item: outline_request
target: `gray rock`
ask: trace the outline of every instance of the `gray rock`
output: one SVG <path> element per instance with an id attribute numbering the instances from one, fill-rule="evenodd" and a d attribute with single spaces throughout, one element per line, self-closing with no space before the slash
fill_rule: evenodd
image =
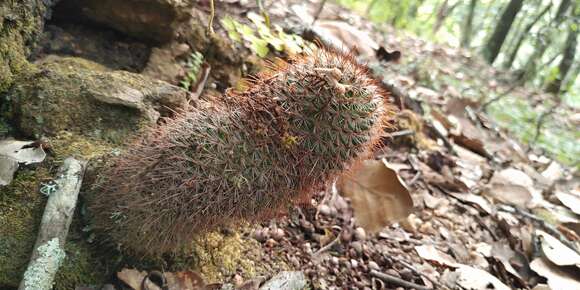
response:
<path id="1" fill-rule="evenodd" d="M 307 284 L 307 280 L 303 272 L 297 271 L 292 272 L 288 271 L 284 271 L 286 272 L 281 272 L 265 283 L 259 290 L 300 290 L 305 288 Z"/>

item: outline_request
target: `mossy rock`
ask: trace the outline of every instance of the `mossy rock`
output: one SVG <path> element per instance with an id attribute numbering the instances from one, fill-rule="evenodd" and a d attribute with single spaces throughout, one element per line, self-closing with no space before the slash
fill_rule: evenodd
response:
<path id="1" fill-rule="evenodd" d="M 18 76 L 28 71 L 31 67 L 27 60 L 30 51 L 30 47 L 35 43 L 42 30 L 45 16 L 53 1 L 39 0 L 9 0 L 5 1 L 0 1 L 0 93 L 4 92 L 10 87 Z"/>
<path id="2" fill-rule="evenodd" d="M 59 132 L 67 131 L 89 137 L 120 143 L 130 135 L 138 131 L 143 125 L 154 123 L 163 112 L 164 107 L 175 108 L 186 103 L 188 93 L 180 88 L 161 81 L 153 80 L 138 74 L 122 71 L 110 71 L 101 65 L 80 58 L 51 56 L 38 63 L 38 69 L 17 82 L 7 94 L 10 104 L 8 115 L 23 134 L 38 138 L 44 136 L 56 136 Z"/>

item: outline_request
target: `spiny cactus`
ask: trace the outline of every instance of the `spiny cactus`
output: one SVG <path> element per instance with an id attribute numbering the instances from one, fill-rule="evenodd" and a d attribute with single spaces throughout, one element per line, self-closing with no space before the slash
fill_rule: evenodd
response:
<path id="1" fill-rule="evenodd" d="M 94 198 L 88 203 L 96 229 L 107 234 L 125 249 L 141 254 L 154 254 L 176 251 L 188 246 L 197 234 L 243 220 L 255 221 L 277 212 L 328 184 L 332 177 L 344 171 L 355 161 L 368 156 L 374 143 L 378 140 L 390 112 L 387 99 L 366 71 L 352 56 L 324 49 L 318 49 L 310 54 L 295 59 L 255 78 L 249 88 L 243 93 L 228 92 L 210 105 L 189 109 L 163 124 L 153 128 L 133 143 L 105 169 L 96 185 Z"/>

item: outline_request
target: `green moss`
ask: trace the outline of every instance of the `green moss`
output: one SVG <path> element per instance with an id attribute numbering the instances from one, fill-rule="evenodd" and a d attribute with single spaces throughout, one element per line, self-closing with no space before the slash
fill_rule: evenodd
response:
<path id="1" fill-rule="evenodd" d="M 104 266 L 100 261 L 98 257 L 95 257 L 95 250 L 84 241 L 68 241 L 65 247 L 66 257 L 55 278 L 55 283 L 54 290 L 61 290 L 74 289 L 78 286 L 97 285 L 102 284 L 105 280 L 106 270 Z"/>
<path id="2" fill-rule="evenodd" d="M 211 283 L 223 281 L 224 278 L 236 273 L 236 269 L 240 269 L 245 275 L 254 276 L 256 271 L 256 263 L 249 258 L 260 254 L 252 249 L 259 249 L 260 245 L 255 240 L 251 241 L 243 241 L 238 233 L 228 236 L 213 232 L 201 237 L 196 244 L 194 252 L 198 260 L 197 267 L 207 282 Z"/>
<path id="3" fill-rule="evenodd" d="M 38 189 L 40 181 L 45 180 L 50 177 L 47 170 L 43 168 L 37 168 L 36 170 L 26 169 L 19 171 L 12 183 L 8 186 L 0 187 L 0 288 L 5 287 L 17 287 L 28 261 L 35 242 L 38 225 L 41 219 L 45 201 L 45 197 L 40 194 Z"/>
<path id="4" fill-rule="evenodd" d="M 41 183 L 52 179 L 55 173 L 48 169 L 56 169 L 61 160 L 69 156 L 73 156 L 85 159 L 97 158 L 110 152 L 112 148 L 109 144 L 99 140 L 80 136 L 66 131 L 59 135 L 49 139 L 52 154 L 42 163 L 35 168 L 21 168 L 10 185 L 0 188 L 0 288 L 14 288 L 18 286 L 27 265 L 37 237 L 38 226 L 41 220 L 47 198 L 39 192 Z M 55 281 L 55 289 L 73 289 L 77 286 L 99 284 L 105 280 L 106 270 L 97 251 L 85 241 L 82 231 L 83 226 L 79 217 L 79 210 L 77 209 L 69 233 L 65 247 L 66 256 L 57 274 Z"/>
<path id="5" fill-rule="evenodd" d="M 9 93 L 13 105 L 12 112 L 17 126 L 24 134 L 37 137 L 46 136 L 54 136 L 63 131 L 68 131 L 85 136 L 93 137 L 117 143 L 122 143 L 128 135 L 138 131 L 146 120 L 138 109 L 130 108 L 120 105 L 109 104 L 98 100 L 100 96 L 108 97 L 115 94 L 120 90 L 145 90 L 150 83 L 143 78 L 130 73 L 118 72 L 113 73 L 103 72 L 103 67 L 89 61 L 77 58 L 69 57 L 65 58 L 50 58 L 39 64 L 39 71 L 28 76 L 19 81 Z"/>
<path id="6" fill-rule="evenodd" d="M 6 91 L 21 74 L 25 73 L 30 69 L 30 65 L 27 60 L 29 50 L 28 46 L 34 42 L 42 27 L 43 19 L 46 9 L 45 3 L 41 0 L 26 0 L 22 1 L 4 1 L 0 2 L 0 92 Z"/>

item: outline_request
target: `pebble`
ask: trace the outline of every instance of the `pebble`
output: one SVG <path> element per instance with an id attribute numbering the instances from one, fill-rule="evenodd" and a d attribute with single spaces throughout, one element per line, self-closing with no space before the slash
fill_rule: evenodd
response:
<path id="1" fill-rule="evenodd" d="M 350 260 L 350 264 L 351 264 L 353 268 L 357 268 L 358 266 L 358 261 L 353 259 Z"/>
<path id="2" fill-rule="evenodd" d="M 385 273 L 389 274 L 389 275 L 399 278 L 402 276 L 397 271 L 391 268 L 391 269 L 386 270 Z"/>
<path id="3" fill-rule="evenodd" d="M 354 232 L 354 236 L 356 240 L 365 240 L 366 238 L 366 234 L 365 230 L 361 227 L 357 227 Z"/>
<path id="4" fill-rule="evenodd" d="M 319 212 L 323 215 L 328 216 L 331 214 L 331 209 L 328 205 L 324 204 L 323 204 L 318 207 Z"/>
<path id="5" fill-rule="evenodd" d="M 313 253 L 312 252 L 312 249 L 310 243 L 304 243 L 302 246 L 303 251 L 309 254 Z"/>
<path id="6" fill-rule="evenodd" d="M 285 231 L 279 228 L 275 228 L 270 230 L 270 235 L 274 240 L 279 241 L 285 236 Z"/>
<path id="7" fill-rule="evenodd" d="M 253 232 L 253 238 L 259 242 L 263 243 L 264 242 L 268 239 L 268 233 L 267 229 L 259 229 Z"/>
<path id="8" fill-rule="evenodd" d="M 410 270 L 405 268 L 405 269 L 400 270 L 399 273 L 401 277 L 402 278 L 408 281 L 412 281 L 413 277 L 413 272 Z"/>
<path id="9" fill-rule="evenodd" d="M 358 241 L 351 243 L 351 246 L 355 251 L 358 255 L 361 255 L 363 251 L 362 243 Z"/>
<path id="10" fill-rule="evenodd" d="M 380 267 L 379 266 L 376 262 L 372 261 L 369 261 L 368 265 L 369 269 L 373 270 L 380 271 Z"/>
<path id="11" fill-rule="evenodd" d="M 271 238 L 267 240 L 265 244 L 268 247 L 272 247 L 278 244 L 274 239 Z"/>
<path id="12" fill-rule="evenodd" d="M 237 288 L 241 287 L 244 283 L 244 280 L 242 276 L 238 274 L 235 274 L 233 278 L 232 277 L 232 281 L 236 288 Z"/>

